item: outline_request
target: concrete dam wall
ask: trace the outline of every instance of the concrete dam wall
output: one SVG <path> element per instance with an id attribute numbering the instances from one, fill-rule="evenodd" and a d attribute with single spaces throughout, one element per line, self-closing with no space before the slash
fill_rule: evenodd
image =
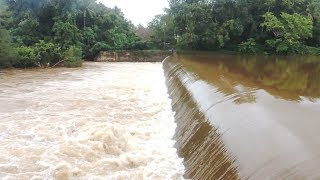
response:
<path id="1" fill-rule="evenodd" d="M 315 94 L 299 91 L 301 100 L 294 101 L 289 94 L 293 94 L 292 85 L 290 85 L 291 89 L 284 89 L 278 90 L 274 87 L 261 85 L 258 81 L 251 80 L 250 74 L 242 72 L 239 68 L 232 68 L 228 65 L 229 59 L 236 59 L 236 57 L 222 56 L 215 57 L 216 60 L 192 56 L 181 56 L 177 55 L 165 59 L 163 63 L 168 91 L 170 96 L 177 126 L 176 132 L 174 137 L 179 156 L 184 158 L 184 165 L 186 169 L 185 178 L 190 179 L 275 179 L 316 179 L 320 177 L 320 158 L 319 127 L 320 123 L 318 119 L 320 104 Z M 313 82 L 307 81 L 309 87 Z M 232 60 L 232 64 L 238 64 Z M 246 65 L 250 61 L 245 61 Z"/>

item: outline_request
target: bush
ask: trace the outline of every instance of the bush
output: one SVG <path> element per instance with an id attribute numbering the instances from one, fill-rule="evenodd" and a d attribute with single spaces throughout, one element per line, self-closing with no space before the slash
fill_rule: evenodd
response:
<path id="1" fill-rule="evenodd" d="M 248 53 L 255 54 L 259 52 L 259 49 L 257 44 L 254 39 L 251 38 L 247 40 L 248 41 L 242 42 L 242 43 L 238 45 L 238 50 L 242 53 Z"/>
<path id="2" fill-rule="evenodd" d="M 16 66 L 21 67 L 32 67 L 39 66 L 39 64 L 38 64 L 40 59 L 37 55 L 35 49 L 33 47 L 21 46 L 17 48 L 16 47 L 16 51 L 18 55 L 18 62 L 14 65 Z"/>
<path id="3" fill-rule="evenodd" d="M 58 62 L 62 59 L 61 48 L 57 45 L 50 42 L 46 42 L 42 40 L 41 40 L 32 47 L 34 48 L 36 55 L 36 57 L 39 58 L 39 65 L 41 65 L 54 64 Z"/>
<path id="4" fill-rule="evenodd" d="M 62 59 L 61 50 L 57 45 L 49 42 L 49 43 L 42 40 L 41 40 L 33 46 L 21 46 L 16 48 L 16 49 L 18 56 L 18 62 L 14 65 L 16 66 L 29 67 L 40 66 L 38 67 L 48 66 L 54 64 L 58 62 Z"/>
<path id="5" fill-rule="evenodd" d="M 81 49 L 74 46 L 72 46 L 66 50 L 64 54 L 63 61 L 64 59 L 64 65 L 67 67 L 78 67 L 82 66 L 82 53 Z"/>
<path id="6" fill-rule="evenodd" d="M 307 46 L 306 49 L 307 53 L 313 55 L 320 55 L 320 48 Z"/>
<path id="7" fill-rule="evenodd" d="M 110 45 L 107 44 L 102 42 L 97 42 L 90 50 L 89 57 L 92 58 L 93 58 L 102 51 L 106 51 L 113 50 Z"/>

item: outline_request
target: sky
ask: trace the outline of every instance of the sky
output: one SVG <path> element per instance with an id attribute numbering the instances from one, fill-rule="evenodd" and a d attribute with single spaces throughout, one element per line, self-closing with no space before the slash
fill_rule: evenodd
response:
<path id="1" fill-rule="evenodd" d="M 168 7 L 168 3 L 167 0 L 98 0 L 98 2 L 100 2 L 104 4 L 108 7 L 112 7 L 116 6 L 121 9 L 127 19 L 131 21 L 134 25 L 138 25 L 140 24 L 146 27 L 152 20 L 155 15 L 162 14 L 164 8 Z"/>

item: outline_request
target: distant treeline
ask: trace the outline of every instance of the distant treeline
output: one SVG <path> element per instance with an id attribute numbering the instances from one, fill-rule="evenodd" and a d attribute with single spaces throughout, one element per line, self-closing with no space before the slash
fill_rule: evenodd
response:
<path id="1" fill-rule="evenodd" d="M 320 36 L 320 0 L 169 0 L 170 5 L 165 14 L 157 16 L 149 26 L 152 30 L 152 40 L 162 47 L 168 44 L 175 46 L 180 49 L 195 50 L 217 50 L 224 49 L 246 53 L 285 54 L 319 54 Z"/>
<path id="2" fill-rule="evenodd" d="M 0 67 L 6 67 L 13 66 L 17 67 L 52 66 L 60 62 L 67 66 L 80 66 L 83 58 L 91 59 L 101 51 L 110 50 L 120 50 L 143 49 L 147 48 L 145 43 L 136 35 L 134 25 L 125 19 L 122 12 L 117 8 L 108 8 L 102 4 L 98 3 L 94 0 L 0 0 Z"/>

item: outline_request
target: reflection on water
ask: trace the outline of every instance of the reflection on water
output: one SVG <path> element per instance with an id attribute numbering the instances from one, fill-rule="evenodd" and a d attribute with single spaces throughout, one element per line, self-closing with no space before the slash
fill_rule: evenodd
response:
<path id="1" fill-rule="evenodd" d="M 160 63 L 86 63 L 84 68 L 74 69 L 67 69 L 63 68 L 40 70 L 5 70 L 0 73 L 0 179 L 121 179 L 182 179 L 183 167 L 181 161 L 176 154 L 172 138 L 176 125 L 174 121 L 164 81 L 163 71 Z"/>
<path id="2" fill-rule="evenodd" d="M 307 98 L 310 100 L 315 100 L 320 97 L 320 58 L 312 56 L 306 57 L 283 57 L 261 56 L 245 56 L 223 55 L 216 54 L 213 58 L 207 55 L 203 56 L 182 56 L 178 57 L 183 61 L 184 65 L 195 73 L 202 79 L 219 87 L 221 92 L 228 95 L 240 92 L 242 87 L 253 89 L 264 89 L 273 96 L 287 100 L 299 101 L 303 97 Z M 252 93 L 246 94 L 249 101 L 254 101 L 254 97 Z"/>
<path id="3" fill-rule="evenodd" d="M 172 104 L 178 126 L 175 137 L 177 141 L 176 146 L 179 151 L 180 156 L 184 157 L 184 164 L 186 168 L 185 177 L 195 179 L 320 179 L 320 123 L 319 119 L 320 111 L 320 61 L 315 57 L 294 58 L 284 57 L 274 57 L 222 55 L 181 55 L 168 59 L 163 63 L 166 71 L 167 84 L 172 100 Z"/>

